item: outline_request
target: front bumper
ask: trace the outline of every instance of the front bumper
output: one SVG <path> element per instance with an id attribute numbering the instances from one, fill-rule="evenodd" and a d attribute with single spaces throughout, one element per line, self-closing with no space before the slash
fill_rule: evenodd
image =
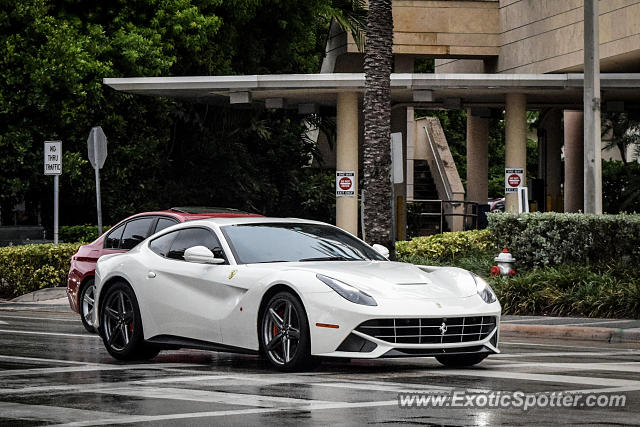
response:
<path id="1" fill-rule="evenodd" d="M 469 353 L 499 353 L 498 345 L 501 308 L 498 302 L 487 304 L 477 295 L 464 298 L 455 298 L 437 301 L 431 300 L 381 300 L 376 307 L 362 306 L 348 302 L 338 295 L 323 294 L 323 298 L 314 298 L 314 302 L 306 303 L 311 333 L 311 353 L 316 356 L 350 358 L 414 357 Z M 473 319 L 482 317 L 486 319 L 493 318 L 494 326 L 483 330 L 479 335 L 457 339 L 461 331 L 459 326 L 451 326 L 439 337 L 434 337 L 433 330 L 415 329 L 420 337 L 399 334 L 395 337 L 380 338 L 379 334 L 363 332 L 364 328 L 359 328 L 363 323 L 383 319 L 397 319 L 399 324 L 423 319 L 425 324 L 433 324 L 444 320 L 445 325 L 456 325 L 456 319 L 465 318 Z M 328 328 L 321 325 L 336 324 L 337 328 Z M 469 326 L 466 331 L 477 332 Z"/>

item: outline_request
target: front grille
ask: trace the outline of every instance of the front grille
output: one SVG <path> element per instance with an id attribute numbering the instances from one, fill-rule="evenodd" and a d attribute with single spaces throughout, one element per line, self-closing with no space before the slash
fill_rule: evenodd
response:
<path id="1" fill-rule="evenodd" d="M 496 316 L 474 316 L 469 317 L 427 318 L 376 319 L 367 321 L 359 325 L 355 330 L 362 333 L 390 343 L 403 344 L 429 344 L 471 342 L 483 340 L 496 328 Z"/>

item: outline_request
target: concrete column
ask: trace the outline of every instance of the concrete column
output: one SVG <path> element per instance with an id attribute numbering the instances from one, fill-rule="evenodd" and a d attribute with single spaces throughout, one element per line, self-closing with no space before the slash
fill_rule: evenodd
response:
<path id="1" fill-rule="evenodd" d="M 505 168 L 524 168 L 524 173 L 523 180 L 526 186 L 526 95 L 517 93 L 508 93 L 506 96 L 505 121 Z M 505 193 L 505 212 L 518 213 L 518 202 L 517 193 Z"/>
<path id="2" fill-rule="evenodd" d="M 544 114 L 540 127 L 543 132 L 543 138 L 539 140 L 539 145 L 538 176 L 545 180 L 545 206 L 547 211 L 562 212 L 563 208 L 561 188 L 562 180 L 561 171 L 562 173 L 561 153 L 563 141 L 562 120 L 562 110 L 558 109 L 551 109 Z"/>
<path id="3" fill-rule="evenodd" d="M 336 197 L 336 225 L 341 228 L 355 235 L 358 233 L 358 113 L 358 94 L 354 92 L 338 93 L 337 102 L 337 110 L 336 125 L 337 129 L 336 154 L 336 169 L 346 171 L 355 171 L 355 196 L 351 197 Z"/>
<path id="4" fill-rule="evenodd" d="M 482 204 L 486 204 L 488 200 L 488 118 L 473 116 L 471 109 L 467 109 L 467 125 L 466 129 L 467 133 L 466 140 L 467 149 L 466 153 L 467 161 L 467 179 L 466 200 Z"/>
<path id="5" fill-rule="evenodd" d="M 584 97 L 583 101 L 584 121 L 584 213 L 595 214 L 602 214 L 602 178 L 601 155 L 601 93 L 600 89 L 599 20 L 599 0 L 584 0 Z"/>
<path id="6" fill-rule="evenodd" d="M 582 111 L 567 111 L 564 111 L 564 145 L 565 167 L 564 200 L 564 212 L 576 212 L 581 211 L 584 207 L 584 147 L 584 118 Z"/>

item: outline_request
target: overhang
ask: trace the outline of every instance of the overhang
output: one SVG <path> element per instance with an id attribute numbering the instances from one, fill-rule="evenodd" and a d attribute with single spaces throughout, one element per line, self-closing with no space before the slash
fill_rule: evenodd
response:
<path id="1" fill-rule="evenodd" d="M 325 74 L 299 74 L 265 75 L 122 78 L 106 78 L 103 83 L 116 90 L 135 94 L 192 99 L 201 102 L 220 104 L 228 104 L 232 94 L 247 93 L 249 97 L 233 97 L 237 99 L 248 99 L 253 104 L 263 104 L 269 100 L 282 100 L 278 104 L 288 109 L 302 105 L 315 104 L 321 106 L 335 106 L 339 92 L 353 92 L 364 93 L 365 78 L 363 73 L 329 73 Z M 515 92 L 527 94 L 528 108 L 556 107 L 571 108 L 583 108 L 583 74 L 438 74 L 396 73 L 391 75 L 391 91 L 393 103 L 411 105 L 424 108 L 440 108 L 453 105 L 468 106 L 503 107 L 505 94 Z M 640 108 L 640 73 L 627 74 L 601 74 L 602 102 L 624 101 L 627 108 Z"/>

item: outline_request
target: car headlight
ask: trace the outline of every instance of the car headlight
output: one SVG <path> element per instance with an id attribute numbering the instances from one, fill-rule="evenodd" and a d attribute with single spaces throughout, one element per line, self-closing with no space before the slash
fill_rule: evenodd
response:
<path id="1" fill-rule="evenodd" d="M 341 296 L 347 300 L 354 303 L 369 306 L 378 306 L 374 298 L 365 292 L 343 282 L 317 273 L 316 277 L 321 281 L 331 288 Z"/>
<path id="2" fill-rule="evenodd" d="M 498 300 L 494 292 L 488 283 L 477 275 L 472 273 L 472 275 L 476 284 L 477 292 L 484 301 L 489 304 Z"/>

